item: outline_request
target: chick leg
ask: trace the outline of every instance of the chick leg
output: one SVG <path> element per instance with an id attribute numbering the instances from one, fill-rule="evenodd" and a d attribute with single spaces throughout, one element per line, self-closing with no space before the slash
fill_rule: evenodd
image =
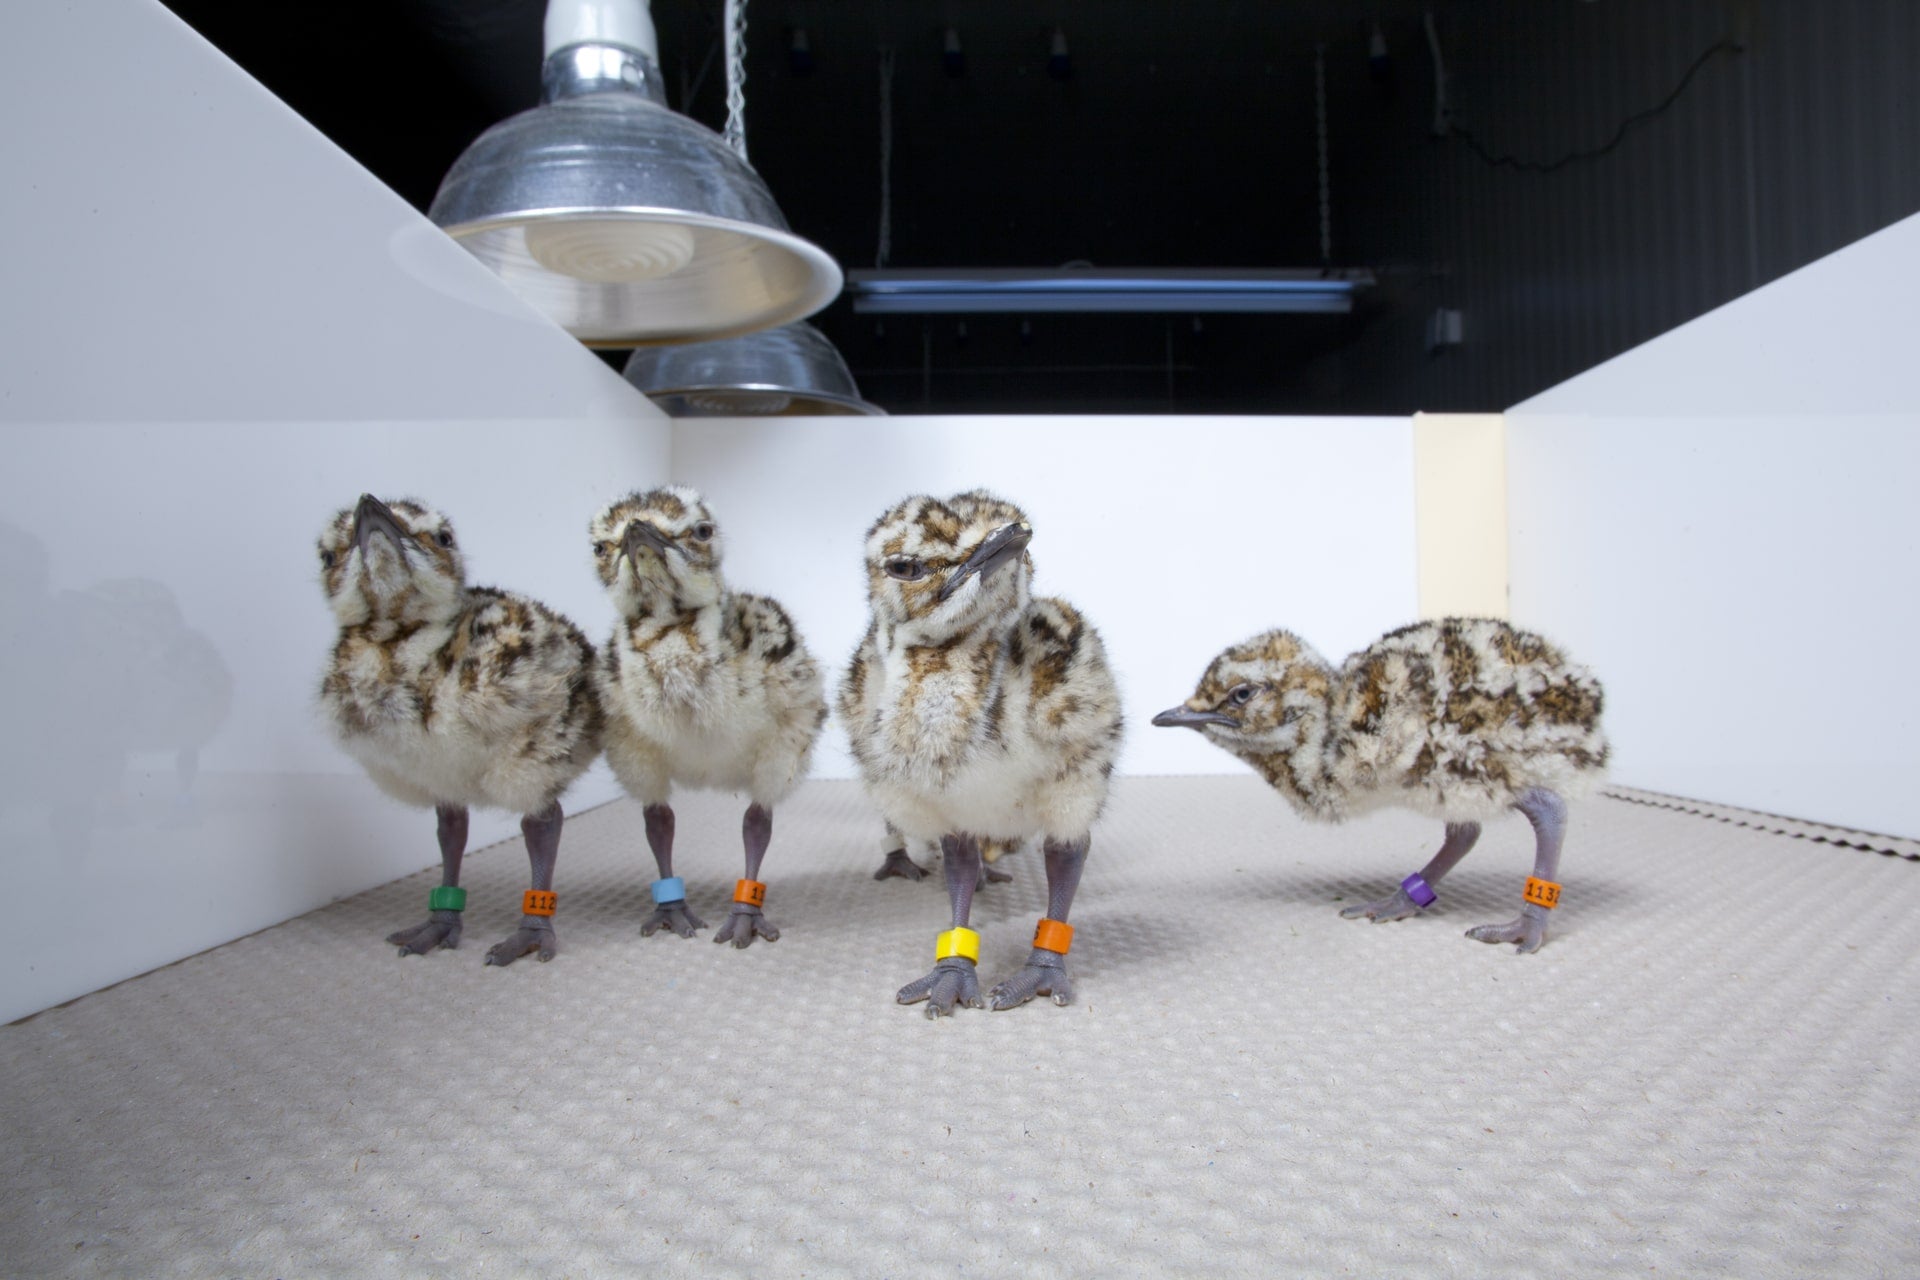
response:
<path id="1" fill-rule="evenodd" d="M 401 957 L 422 954 L 437 947 L 457 948 L 462 929 L 462 913 L 457 910 L 431 910 L 429 919 L 423 924 L 391 933 L 385 941 L 398 946 Z M 438 840 L 443 864 L 442 887 L 457 887 L 461 864 L 468 835 L 468 810 L 463 806 L 440 806 L 436 808 Z"/>
<path id="2" fill-rule="evenodd" d="M 660 880 L 672 879 L 672 851 L 675 829 L 675 816 L 669 805 L 661 803 L 646 805 L 643 809 L 647 841 L 656 861 Z M 641 925 L 642 936 L 650 936 L 664 925 L 683 938 L 692 938 L 696 930 L 705 926 L 703 921 L 693 913 L 683 898 L 656 903 L 655 908 Z"/>
<path id="3" fill-rule="evenodd" d="M 1072 1004 L 1074 991 L 1064 963 L 1064 954 L 1035 946 L 1021 970 L 995 986 L 990 994 L 992 1009 L 1003 1010 L 1022 1004 L 1041 994 L 1050 995 L 1057 1006 Z M 1044 843 L 1044 856 L 1049 888 L 1048 918 L 1065 925 L 1090 846 L 1090 837 L 1084 836 L 1068 843 L 1048 836 Z"/>
<path id="4" fill-rule="evenodd" d="M 732 904 L 728 920 L 715 935 L 715 943 L 732 942 L 737 949 L 749 947 L 756 936 L 772 941 L 778 940 L 781 931 L 768 921 L 757 906 L 737 901 Z M 743 839 L 745 854 L 745 879 L 759 881 L 762 861 L 771 836 L 772 826 L 772 810 L 757 803 L 751 803 L 743 817 Z"/>
<path id="5" fill-rule="evenodd" d="M 982 1008 L 975 961 L 958 955 L 938 960 L 929 974 L 902 988 L 896 996 L 903 1005 L 928 1000 L 927 1017 L 933 1018 L 949 1014 L 956 1002 L 971 1008 Z M 942 837 L 943 862 L 952 911 L 952 925 L 956 930 L 967 927 L 973 897 L 979 878 L 980 851 L 973 837 L 957 833 Z"/>
<path id="6" fill-rule="evenodd" d="M 1533 876 L 1541 881 L 1554 882 L 1565 832 L 1567 809 L 1564 799 L 1545 788 L 1531 788 L 1520 796 L 1515 805 L 1528 819 L 1536 834 L 1536 853 Z M 1483 925 L 1467 931 L 1467 937 L 1489 943 L 1513 942 L 1520 953 L 1536 952 L 1546 939 L 1546 923 L 1550 909 L 1530 901 L 1524 904 L 1518 917 L 1508 923 Z"/>
<path id="7" fill-rule="evenodd" d="M 906 838 L 892 824 L 888 822 L 883 843 L 883 865 L 874 874 L 875 881 L 895 877 L 917 881 L 925 877 L 926 872 L 909 857 L 906 848 Z"/>
<path id="8" fill-rule="evenodd" d="M 1416 875 L 1431 889 L 1470 851 L 1481 831 L 1479 823 L 1447 823 L 1445 839 L 1441 848 Z M 1425 904 L 1415 902 L 1404 882 L 1385 898 L 1342 908 L 1342 918 L 1368 918 L 1377 923 L 1399 920 L 1416 914 L 1425 909 Z"/>
<path id="9" fill-rule="evenodd" d="M 560 805 L 555 801 L 539 813 L 522 816 L 521 827 L 531 866 L 532 890 L 551 893 L 563 818 Z M 550 916 L 523 914 L 520 929 L 488 950 L 485 964 L 504 966 L 532 951 L 541 962 L 550 961 L 557 952 L 557 939 Z"/>

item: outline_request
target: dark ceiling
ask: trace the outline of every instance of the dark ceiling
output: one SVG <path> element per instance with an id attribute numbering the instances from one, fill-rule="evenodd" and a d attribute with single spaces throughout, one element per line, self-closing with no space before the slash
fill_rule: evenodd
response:
<path id="1" fill-rule="evenodd" d="M 881 52 L 894 51 L 891 266 L 997 266 L 1314 267 L 1322 264 L 1314 89 L 1315 45 L 1324 43 L 1331 129 L 1403 127 L 1409 146 L 1424 145 L 1419 4 L 1388 0 L 1199 0 L 1125 4 L 1102 0 L 758 0 L 749 7 L 745 122 L 750 155 L 795 229 L 852 269 L 875 265 L 880 238 Z M 1376 301 L 1347 316 L 1068 316 L 895 317 L 879 325 L 841 299 L 815 319 L 841 347 L 868 397 L 897 412 L 1379 411 L 1346 391 L 1335 406 L 1312 384 L 1313 359 L 1352 341 L 1388 304 Z M 176 12 L 411 203 L 424 210 L 450 162 L 488 124 L 538 102 L 542 0 L 307 0 L 271 5 L 218 0 L 167 0 Z M 720 0 L 654 0 L 670 105 L 717 129 L 725 120 Z M 1334 149 L 1330 226 L 1334 265 L 1377 266 L 1377 248 L 1350 240 L 1338 146 Z M 1397 56 L 1387 77 L 1367 60 L 1369 25 L 1377 20 Z M 964 47 L 964 75 L 942 57 L 942 32 L 951 25 Z M 1070 75 L 1048 65 L 1056 27 L 1068 41 Z M 804 66 L 791 54 L 794 29 L 804 28 L 812 57 Z"/>

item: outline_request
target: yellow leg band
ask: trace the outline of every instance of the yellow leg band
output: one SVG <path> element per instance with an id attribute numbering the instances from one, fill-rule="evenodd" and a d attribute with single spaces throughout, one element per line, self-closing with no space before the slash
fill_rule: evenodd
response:
<path id="1" fill-rule="evenodd" d="M 1526 882 L 1523 897 L 1527 903 L 1538 905 L 1548 909 L 1554 909 L 1558 906 L 1562 885 L 1530 876 Z"/>
<path id="2" fill-rule="evenodd" d="M 977 963 L 979 953 L 979 934 L 969 928 L 957 927 L 938 934 L 936 945 L 936 961 L 954 957 L 961 957 Z"/>

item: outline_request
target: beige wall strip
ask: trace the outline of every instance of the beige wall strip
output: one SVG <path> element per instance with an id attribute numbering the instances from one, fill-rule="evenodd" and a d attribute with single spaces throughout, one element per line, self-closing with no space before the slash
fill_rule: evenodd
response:
<path id="1" fill-rule="evenodd" d="M 1422 414 L 1413 419 L 1419 604 L 1423 618 L 1463 615 L 1505 618 L 1508 614 L 1508 555 L 1504 417 L 1500 415 Z"/>

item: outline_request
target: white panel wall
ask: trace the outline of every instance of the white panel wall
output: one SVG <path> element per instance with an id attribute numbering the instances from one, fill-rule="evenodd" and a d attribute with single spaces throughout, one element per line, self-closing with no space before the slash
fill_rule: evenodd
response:
<path id="1" fill-rule="evenodd" d="M 327 740 L 311 704 L 332 628 L 317 585 L 312 540 L 325 518 L 364 491 L 425 496 L 454 516 L 476 580 L 531 592 L 566 610 L 599 640 L 612 621 L 589 567 L 584 522 L 611 493 L 667 478 L 667 423 L 591 353 L 521 305 L 466 254 L 150 0 L 0 8 L 0 153 L 6 156 L 0 334 L 8 358 L 0 410 L 0 881 L 21 897 L 0 971 L 0 1020 L 28 1013 L 437 861 L 432 816 L 386 801 Z M 475 816 L 474 847 L 516 830 L 512 815 Z M 604 774 L 575 788 L 571 809 L 614 795 Z M 474 904 L 508 920 L 513 904 Z"/>
<path id="2" fill-rule="evenodd" d="M 1884 230 L 1514 408 L 1508 416 L 1513 616 L 1561 638 L 1605 679 L 1620 782 L 1893 834 L 1920 835 L 1920 790 L 1913 785 L 1920 689 L 1910 670 L 1920 615 L 1920 535 L 1912 513 L 1920 460 L 1920 386 L 1912 368 L 1920 337 L 1911 284 L 1920 277 L 1920 217 Z"/>
<path id="3" fill-rule="evenodd" d="M 727 575 L 735 588 L 773 595 L 789 607 L 834 684 L 867 624 L 862 544 L 870 522 L 902 496 L 988 487 L 1023 505 L 1035 523 L 1036 591 L 1070 599 L 1099 627 L 1118 672 L 1130 728 L 1119 768 L 1133 774 L 1220 773 L 1240 767 L 1190 732 L 1150 728 L 1150 715 L 1184 699 L 1211 658 L 1225 645 L 1276 625 L 1293 629 L 1334 659 L 1417 615 L 1412 429 L 1407 419 L 1076 418 L 685 420 L 674 424 L 674 475 L 707 494 L 728 537 Z M 816 774 L 851 777 L 844 737 L 835 723 L 816 758 Z"/>

